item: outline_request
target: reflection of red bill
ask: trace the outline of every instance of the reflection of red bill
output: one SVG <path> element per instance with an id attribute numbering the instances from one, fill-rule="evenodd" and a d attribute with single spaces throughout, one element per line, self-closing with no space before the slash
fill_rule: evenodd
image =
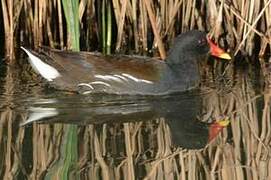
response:
<path id="1" fill-rule="evenodd" d="M 229 119 L 226 118 L 226 119 L 216 121 L 210 125 L 209 129 L 209 133 L 208 142 L 212 141 L 219 133 L 219 132 L 223 130 L 224 127 L 228 126 L 230 122 Z"/>

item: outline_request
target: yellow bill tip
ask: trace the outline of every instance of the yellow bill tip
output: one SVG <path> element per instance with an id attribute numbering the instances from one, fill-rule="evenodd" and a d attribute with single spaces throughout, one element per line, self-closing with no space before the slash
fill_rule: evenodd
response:
<path id="1" fill-rule="evenodd" d="M 223 119 L 217 121 L 217 122 L 220 126 L 225 127 L 229 125 L 230 121 L 228 118 Z"/>
<path id="2" fill-rule="evenodd" d="M 218 57 L 222 59 L 231 60 L 231 56 L 227 53 L 223 53 L 218 56 Z"/>

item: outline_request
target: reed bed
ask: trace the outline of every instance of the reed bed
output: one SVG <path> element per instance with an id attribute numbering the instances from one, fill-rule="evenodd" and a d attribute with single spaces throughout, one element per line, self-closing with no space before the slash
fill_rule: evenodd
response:
<path id="1" fill-rule="evenodd" d="M 67 132 L 71 132 L 70 125 L 56 124 L 34 124 L 28 127 L 19 128 L 18 124 L 26 118 L 26 114 L 13 110 L 15 99 L 14 92 L 21 84 L 11 83 L 21 75 L 9 69 L 7 73 L 4 89 L 6 94 L 0 115 L 0 139 L 1 149 L 0 176 L 6 179 L 15 179 L 20 176 L 26 179 L 61 179 L 65 177 L 85 179 L 180 179 L 192 180 L 197 179 L 235 179 L 239 180 L 248 179 L 271 179 L 270 168 L 270 142 L 271 138 L 270 115 L 270 95 L 268 87 L 264 96 L 255 100 L 256 93 L 247 74 L 237 73 L 238 80 L 232 88 L 232 93 L 221 95 L 219 91 L 211 91 L 203 96 L 203 107 L 209 110 L 214 118 L 224 115 L 229 116 L 231 123 L 230 127 L 226 129 L 213 141 L 204 148 L 199 150 L 187 150 L 180 147 L 174 148 L 174 142 L 171 138 L 171 130 L 164 118 L 151 121 L 96 125 L 90 125 L 78 127 L 74 135 L 80 137 L 80 141 L 76 141 L 77 157 L 70 168 L 63 172 L 62 157 L 69 157 L 69 153 L 63 150 L 67 143 Z M 32 95 L 38 95 L 40 90 L 31 88 Z"/>
<path id="2" fill-rule="evenodd" d="M 162 118 L 152 121 L 114 124 L 92 125 L 77 127 L 61 124 L 35 124 L 29 127 L 21 128 L 17 125 L 27 117 L 25 113 L 13 109 L 16 105 L 16 90 L 22 88 L 19 80 L 21 75 L 10 66 L 7 70 L 6 78 L 3 87 L 5 96 L 1 103 L 0 122 L 0 177 L 4 179 L 15 179 L 21 177 L 28 179 L 62 179 L 66 178 L 79 179 L 185 179 L 191 180 L 198 179 L 271 179 L 270 142 L 271 135 L 270 118 L 270 91 L 268 87 L 263 98 L 255 98 L 256 93 L 250 80 L 243 73 L 237 73 L 238 82 L 231 87 L 231 93 L 221 96 L 220 91 L 213 91 L 203 96 L 203 106 L 209 111 L 206 113 L 217 119 L 224 115 L 231 119 L 231 126 L 223 131 L 216 140 L 207 145 L 203 150 L 188 150 L 180 148 L 171 148 L 175 145 L 171 138 L 171 131 L 166 120 Z M 161 58 L 165 58 L 169 44 L 176 35 L 190 29 L 198 29 L 210 31 L 211 35 L 226 48 L 231 49 L 233 54 L 240 52 L 250 55 L 257 53 L 262 56 L 270 51 L 270 6 L 271 0 L 255 1 L 248 3 L 244 0 L 238 1 L 210 0 L 201 2 L 194 0 L 185 2 L 181 0 L 169 1 L 162 0 L 157 2 L 146 0 L 133 1 L 105 0 L 100 1 L 86 0 L 79 1 L 77 12 L 80 33 L 65 19 L 74 18 L 75 14 L 68 16 L 62 0 L 42 1 L 18 0 L 1 0 L 3 23 L 5 34 L 5 47 L 8 64 L 15 62 L 15 49 L 20 45 L 37 47 L 41 45 L 48 45 L 55 48 L 79 50 L 79 44 L 82 50 L 100 50 L 107 55 L 113 52 L 119 53 L 158 54 Z M 40 94 L 41 88 L 32 88 L 25 91 L 36 95 Z M 270 76 L 266 70 L 266 87 L 270 86 Z M 217 70 L 213 70 L 205 77 L 210 77 Z M 233 72 L 227 71 L 229 76 L 237 76 Z M 80 35 L 80 41 L 74 39 Z"/>
<path id="3" fill-rule="evenodd" d="M 80 31 L 79 29 L 81 50 L 100 50 L 107 54 L 114 52 L 145 54 L 150 54 L 160 56 L 163 60 L 166 56 L 166 50 L 174 37 L 180 33 L 192 29 L 197 29 L 209 31 L 212 36 L 221 44 L 226 48 L 230 49 L 234 55 L 240 52 L 243 54 L 251 55 L 255 53 L 261 55 L 269 54 L 270 48 L 270 28 L 271 22 L 269 17 L 271 16 L 270 0 L 256 1 L 234 0 L 230 1 L 220 0 L 196 1 L 196 0 L 187 1 L 179 0 L 169 1 L 163 0 L 159 1 L 141 0 L 104 0 L 100 1 L 88 0 L 80 0 L 78 8 L 73 9 L 72 13 L 79 15 Z M 19 0 L 10 1 L 8 0 L 1 0 L 2 16 L 4 21 L 3 26 L 5 34 L 5 50 L 8 62 L 14 61 L 15 53 L 14 49 L 22 45 L 37 47 L 41 45 L 47 45 L 56 48 L 65 49 L 70 47 L 69 35 L 68 31 L 70 22 L 65 20 L 63 12 L 66 12 L 64 7 L 66 0 L 47 0 L 41 1 Z"/>

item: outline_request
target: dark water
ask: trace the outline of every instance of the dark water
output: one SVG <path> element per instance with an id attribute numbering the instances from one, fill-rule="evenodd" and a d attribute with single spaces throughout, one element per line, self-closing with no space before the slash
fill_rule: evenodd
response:
<path id="1" fill-rule="evenodd" d="M 200 90 L 196 90 L 167 96 L 122 96 L 98 94 L 89 96 L 57 91 L 48 87 L 42 80 L 32 72 L 29 66 L 0 66 L 0 146 L 1 150 L 0 161 L 0 179 L 163 179 L 224 179 L 231 176 L 237 179 L 252 179 L 256 177 L 270 178 L 270 160 L 269 156 L 271 135 L 269 98 L 267 84 L 260 71 L 253 67 L 243 68 L 228 68 L 224 77 L 218 77 L 221 72 L 215 69 L 223 69 L 224 64 L 213 68 L 204 68 L 203 79 Z M 212 124 L 216 121 L 229 117 L 230 125 L 222 129 L 210 140 L 210 136 L 214 131 Z"/>

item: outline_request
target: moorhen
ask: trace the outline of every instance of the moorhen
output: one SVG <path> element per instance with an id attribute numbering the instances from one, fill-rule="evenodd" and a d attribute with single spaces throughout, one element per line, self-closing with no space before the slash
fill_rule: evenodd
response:
<path id="1" fill-rule="evenodd" d="M 206 33 L 198 30 L 192 30 L 177 36 L 172 46 L 165 61 L 154 58 L 147 57 L 119 55 L 115 56 L 105 56 L 96 53 L 64 51 L 47 48 L 43 47 L 39 53 L 22 47 L 29 57 L 29 61 L 35 71 L 48 81 L 56 89 L 79 92 L 84 94 L 93 93 L 126 94 L 157 95 L 167 94 L 177 92 L 188 90 L 196 86 L 199 80 L 198 61 L 205 59 L 210 54 L 217 57 L 230 60 L 230 56 L 217 46 L 208 38 Z"/>

